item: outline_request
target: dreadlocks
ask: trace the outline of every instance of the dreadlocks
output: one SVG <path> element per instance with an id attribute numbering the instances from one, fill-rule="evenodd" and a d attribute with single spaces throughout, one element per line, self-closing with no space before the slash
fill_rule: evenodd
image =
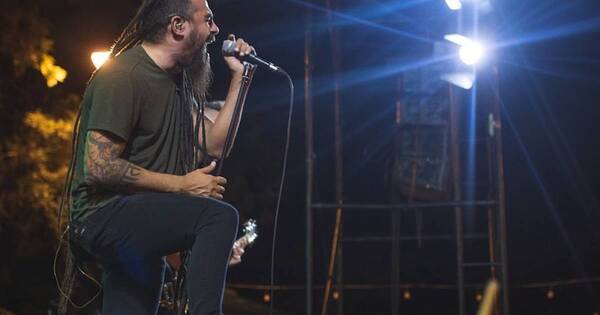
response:
<path id="1" fill-rule="evenodd" d="M 145 40 L 154 43 L 158 42 L 166 32 L 166 25 L 169 24 L 171 17 L 175 16 L 179 16 L 186 20 L 190 20 L 194 9 L 190 0 L 145 0 L 140 7 L 134 17 L 121 33 L 112 48 L 111 55 L 113 57 L 138 44 Z"/>
<path id="2" fill-rule="evenodd" d="M 184 173 L 197 168 L 206 161 L 207 156 L 206 145 L 206 136 L 204 122 L 204 107 L 208 89 L 212 81 L 212 73 L 210 69 L 210 58 L 205 46 L 201 52 L 196 55 L 190 66 L 183 69 L 179 81 L 181 85 L 177 113 L 180 124 L 179 136 L 180 140 L 180 164 Z M 185 20 L 191 20 L 195 9 L 191 0 L 144 0 L 136 14 L 120 34 L 111 49 L 111 59 L 127 50 L 144 42 L 157 43 L 164 37 L 172 17 L 179 16 Z M 78 308 L 72 301 L 70 296 L 76 283 L 77 269 L 81 270 L 71 250 L 69 242 L 64 242 L 65 251 L 64 266 L 65 271 L 61 283 L 58 287 L 60 293 L 59 314 L 66 314 L 69 303 Z M 72 158 L 65 182 L 58 215 L 59 219 L 58 228 L 62 231 L 61 220 L 65 206 L 70 210 L 71 204 L 70 195 L 71 187 L 77 163 L 76 159 L 79 142 L 79 125 L 82 109 L 80 108 L 77 114 L 72 143 Z M 200 124 L 202 124 L 203 144 L 199 143 Z M 63 243 L 62 236 L 57 251 L 57 257 Z M 194 129 L 193 113 L 197 113 L 196 125 Z M 94 78 L 96 73 L 92 73 L 90 81 Z M 198 159 L 202 152 L 203 160 Z M 61 235 L 68 235 L 68 226 L 66 232 Z M 57 284 L 59 281 L 55 274 Z"/>

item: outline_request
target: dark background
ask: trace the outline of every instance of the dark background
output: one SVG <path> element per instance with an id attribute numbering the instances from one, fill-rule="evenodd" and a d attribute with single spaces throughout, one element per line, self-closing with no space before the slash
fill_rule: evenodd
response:
<path id="1" fill-rule="evenodd" d="M 509 278 L 512 285 L 571 279 L 591 279 L 600 274 L 599 217 L 600 168 L 598 142 L 600 111 L 600 6 L 596 1 L 509 0 L 493 2 L 494 12 L 480 23 L 493 26 L 497 45 L 490 53 L 500 72 L 500 92 L 504 105 L 504 137 L 508 222 Z M 455 17 L 441 1 L 356 0 L 340 2 L 334 22 L 340 27 L 344 145 L 345 201 L 387 203 L 390 195 L 384 181 L 393 136 L 397 78 L 404 73 L 399 60 L 426 58 L 430 43 L 405 36 L 407 32 L 427 39 L 440 40 Z M 301 1 L 267 0 L 244 1 L 224 0 L 210 2 L 221 30 L 221 40 L 231 32 L 250 41 L 261 55 L 284 67 L 295 78 L 296 96 L 288 174 L 281 207 L 276 262 L 276 284 L 303 285 L 304 276 L 304 147 L 303 104 L 304 6 Z M 259 70 L 254 79 L 236 146 L 224 172 L 230 181 L 227 199 L 239 208 L 242 218 L 257 218 L 262 232 L 254 248 L 248 250 L 243 264 L 229 271 L 229 283 L 267 284 L 273 217 L 285 137 L 288 91 L 284 78 Z M 55 41 L 51 53 L 70 75 L 58 88 L 60 93 L 42 88 L 12 97 L 4 88 L 2 108 L 12 113 L 3 119 L 19 122 L 21 112 L 37 109 L 64 117 L 49 101 L 24 106 L 16 98 L 20 95 L 41 95 L 42 100 L 63 95 L 81 95 L 93 67 L 89 58 L 91 51 L 106 50 L 134 13 L 140 1 L 28 1 L 10 6 L 3 14 L 36 8 L 35 15 L 45 22 L 48 36 Z M 314 38 L 313 42 L 316 145 L 315 201 L 334 201 L 332 64 L 328 20 L 323 3 L 315 2 L 312 6 Z M 41 250 L 28 253 L 25 265 L 19 257 L 7 257 L 2 269 L 0 306 L 20 314 L 45 312 L 54 296 L 50 262 L 54 250 Z M 547 299 L 547 287 L 525 289 L 517 287 L 511 291 L 512 314 L 591 314 L 600 310 L 597 282 L 583 284 L 555 286 L 556 298 Z M 453 242 L 433 242 L 403 244 L 401 281 L 411 283 L 455 283 L 455 263 Z M 389 247 L 385 243 L 345 247 L 346 283 L 389 284 Z M 411 301 L 402 301 L 400 310 L 408 314 L 456 313 L 456 290 L 413 290 Z M 383 314 L 389 311 L 389 290 L 346 291 L 346 314 Z M 315 281 L 323 284 L 333 223 L 330 211 L 316 216 Z M 389 231 L 389 213 L 348 214 L 346 235 L 386 235 Z M 220 40 L 211 48 L 216 78 L 212 94 L 215 100 L 226 96 L 227 70 L 219 54 Z M 303 290 L 292 290 L 276 294 L 276 307 L 294 314 L 303 312 Z M 8 216 L 3 216 L 0 250 L 8 254 L 15 239 L 40 238 L 37 231 L 17 236 L 11 232 Z M 429 233 L 452 233 L 452 212 L 424 213 L 425 222 L 437 222 Z M 467 231 L 485 231 L 481 215 L 467 214 L 476 218 L 467 222 Z M 239 294 L 262 303 L 263 290 L 239 290 Z M 2 135 L 7 139 L 15 127 L 5 122 Z M 48 249 L 56 248 L 51 236 L 44 238 Z M 28 35 L 20 29 L 12 29 L 17 39 Z M 475 291 L 469 291 L 468 301 L 472 311 Z M 478 249 L 480 245 L 467 243 L 467 251 Z M 414 216 L 407 214 L 404 222 L 414 222 Z M 13 79 L 3 71 L 3 83 Z M 0 174 L 5 186 L 9 175 Z M 11 207 L 6 199 L 2 209 Z M 483 282 L 482 277 L 467 282 Z"/>

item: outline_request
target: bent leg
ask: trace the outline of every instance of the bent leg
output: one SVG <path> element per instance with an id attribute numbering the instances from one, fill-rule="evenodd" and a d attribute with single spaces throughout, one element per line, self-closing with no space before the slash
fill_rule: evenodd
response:
<path id="1" fill-rule="evenodd" d="M 107 273 L 105 294 L 112 300 L 112 296 L 136 299 L 148 309 L 155 308 L 158 303 L 161 283 L 151 280 L 162 276 L 164 268 L 149 267 L 146 262 L 155 261 L 171 253 L 192 249 L 192 254 L 187 279 L 191 314 L 221 314 L 221 305 L 228 260 L 236 234 L 238 222 L 238 212 L 230 205 L 213 199 L 165 193 L 142 193 L 124 197 L 112 206 L 120 208 L 109 221 L 104 230 L 93 243 L 92 251 L 99 256 L 109 272 Z M 150 295 L 156 296 L 152 307 L 147 301 Z M 114 309 L 127 306 L 115 302 Z M 116 311 L 111 314 L 122 314 Z"/>
<path id="2" fill-rule="evenodd" d="M 208 223 L 201 228 L 196 236 L 192 249 L 187 277 L 187 288 L 189 295 L 189 307 L 191 315 L 221 315 L 222 298 L 228 262 L 236 234 L 238 219 L 237 211 L 232 206 L 224 207 L 221 205 L 209 210 L 212 214 Z"/>

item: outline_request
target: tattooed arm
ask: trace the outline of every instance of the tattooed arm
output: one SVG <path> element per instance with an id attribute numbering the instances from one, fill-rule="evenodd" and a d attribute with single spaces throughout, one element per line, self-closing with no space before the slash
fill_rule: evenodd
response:
<path id="1" fill-rule="evenodd" d="M 145 169 L 135 165 L 120 157 L 127 143 L 108 132 L 96 130 L 87 132 L 85 155 L 85 167 L 86 181 L 91 185 L 122 191 L 153 191 L 177 193 L 184 193 L 193 195 L 208 196 L 221 199 L 226 181 L 224 178 L 210 175 L 214 167 L 214 163 L 208 167 L 194 171 L 184 176 L 179 176 L 154 172 Z"/>

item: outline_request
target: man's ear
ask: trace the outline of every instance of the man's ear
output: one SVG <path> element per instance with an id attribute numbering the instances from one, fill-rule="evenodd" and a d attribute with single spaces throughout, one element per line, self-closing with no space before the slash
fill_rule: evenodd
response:
<path id="1" fill-rule="evenodd" d="M 186 28 L 187 27 L 186 22 L 182 17 L 178 16 L 173 16 L 170 21 L 170 29 L 174 36 L 177 37 L 184 36 Z"/>

